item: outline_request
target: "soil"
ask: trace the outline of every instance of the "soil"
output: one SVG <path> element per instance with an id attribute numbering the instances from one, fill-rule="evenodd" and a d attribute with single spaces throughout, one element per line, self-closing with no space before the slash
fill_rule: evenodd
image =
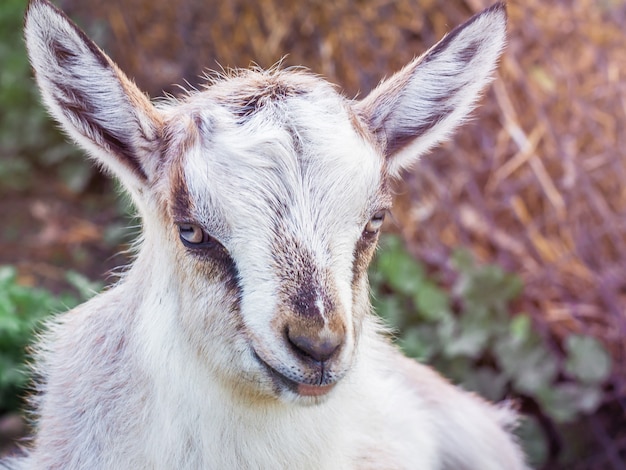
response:
<path id="1" fill-rule="evenodd" d="M 0 220 L 4 221 L 0 229 L 0 264 L 11 264 L 17 266 L 21 283 L 46 288 L 58 293 L 69 288 L 65 275 L 68 269 L 75 270 L 92 280 L 108 280 L 111 269 L 127 262 L 126 256 L 116 254 L 125 248 L 123 244 L 118 244 L 121 238 L 111 233 L 115 230 L 123 232 L 124 225 L 132 223 L 120 217 L 117 209 L 116 192 L 111 181 L 99 174 L 94 177 L 84 192 L 79 194 L 71 192 L 60 183 L 42 174 L 32 176 L 34 180 L 28 191 L 0 190 Z"/>

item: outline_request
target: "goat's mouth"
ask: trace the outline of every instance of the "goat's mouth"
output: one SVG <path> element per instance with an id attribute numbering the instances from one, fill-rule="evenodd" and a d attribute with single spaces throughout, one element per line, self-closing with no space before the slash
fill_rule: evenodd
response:
<path id="1" fill-rule="evenodd" d="M 337 382 L 326 380 L 326 383 L 311 384 L 311 383 L 300 382 L 287 377 L 270 365 L 255 352 L 253 352 L 254 356 L 271 378 L 275 385 L 282 389 L 286 389 L 299 396 L 306 397 L 322 397 L 329 393 L 335 386 Z M 320 373 L 320 378 L 324 377 L 323 367 Z"/>

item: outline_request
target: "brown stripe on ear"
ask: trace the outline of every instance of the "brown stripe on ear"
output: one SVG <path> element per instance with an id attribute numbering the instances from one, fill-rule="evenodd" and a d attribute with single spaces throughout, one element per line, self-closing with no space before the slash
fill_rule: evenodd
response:
<path id="1" fill-rule="evenodd" d="M 504 2 L 499 2 L 475 15 L 464 23 L 456 27 L 438 43 L 423 57 L 421 62 L 424 63 L 429 61 L 447 48 L 452 41 L 465 29 L 485 15 L 487 15 L 495 11 L 501 11 L 506 12 L 506 8 Z M 465 62 L 469 62 L 478 51 L 480 42 L 476 41 L 469 44 L 461 53 L 471 53 L 468 60 Z M 469 49 L 466 52 L 465 49 Z"/>
<path id="2" fill-rule="evenodd" d="M 356 112 L 358 122 L 363 122 L 369 131 L 367 133 L 371 134 L 384 155 L 388 156 L 392 153 L 387 151 L 388 147 L 393 145 L 394 137 L 385 128 L 385 124 L 395 109 L 399 97 L 410 81 L 414 67 L 406 67 L 395 74 L 390 80 L 384 81 L 367 97 L 359 103 Z"/>
<path id="3" fill-rule="evenodd" d="M 101 164 L 116 174 L 127 188 L 139 195 L 143 186 L 157 174 L 159 162 L 156 158 L 162 119 L 159 113 L 133 83 L 129 81 L 98 46 L 94 43 L 63 13 L 46 0 L 31 0 L 25 19 L 25 36 L 30 59 L 45 103 L 51 113 L 60 123 L 68 134 L 87 150 Z"/>
<path id="4" fill-rule="evenodd" d="M 104 56 L 111 68 L 116 74 L 120 84 L 124 90 L 127 98 L 137 118 L 137 125 L 143 138 L 148 142 L 154 142 L 158 140 L 163 131 L 164 124 L 163 117 L 152 104 L 148 96 L 139 89 L 119 68 L 119 67 L 106 56 Z M 148 119 L 140 120 L 137 116 L 142 116 Z"/>
<path id="5" fill-rule="evenodd" d="M 455 54 L 458 61 L 463 62 L 470 62 L 476 55 L 479 52 L 480 44 L 479 40 L 471 42 L 461 50 Z"/>
<path id="6" fill-rule="evenodd" d="M 407 126 L 390 130 L 386 128 L 383 129 L 385 143 L 384 150 L 385 155 L 393 155 L 407 146 L 418 137 L 434 127 L 449 113 L 449 108 L 445 108 L 441 107 L 439 112 L 427 121 L 415 126 Z"/>
<path id="7" fill-rule="evenodd" d="M 124 163 L 139 177 L 144 181 L 148 180 L 144 164 L 140 156 L 139 151 L 145 154 L 156 149 L 154 145 L 157 141 L 163 125 L 162 117 L 151 103 L 149 99 L 89 37 L 70 19 L 60 10 L 53 6 L 56 12 L 67 20 L 103 68 L 108 69 L 114 74 L 125 93 L 135 117 L 135 128 L 139 131 L 142 142 L 134 143 L 128 139 L 123 138 L 108 131 L 94 119 L 91 120 L 93 127 L 101 130 L 100 134 L 104 137 L 107 144 L 117 155 L 125 159 Z M 58 61 L 61 66 L 64 60 L 67 66 L 78 56 L 73 51 L 69 50 L 56 40 L 52 46 L 56 48 Z M 95 111 L 92 106 L 92 117 Z M 138 116 L 143 116 L 148 119 L 142 119 Z"/>
<path id="8" fill-rule="evenodd" d="M 110 63 L 105 55 L 102 51 L 65 13 L 50 2 L 45 2 L 45 6 L 53 11 L 57 15 L 64 19 L 87 46 L 103 67 L 108 67 Z M 52 49 L 60 45 L 61 55 L 67 52 L 75 56 L 77 55 L 62 46 L 58 42 L 54 41 L 54 43 L 50 45 Z M 30 9 L 35 2 L 30 0 L 25 15 L 25 22 L 29 14 Z"/>
<path id="9" fill-rule="evenodd" d="M 76 129 L 86 137 L 96 141 L 99 145 L 103 145 L 118 156 L 120 161 L 126 165 L 134 174 L 144 181 L 148 179 L 136 149 L 129 137 L 114 133 L 104 127 L 97 119 L 97 109 L 98 103 L 92 103 L 92 98 L 78 87 L 73 87 L 71 83 L 62 83 L 58 80 L 53 80 L 58 92 L 53 95 L 60 105 L 66 117 L 70 120 L 79 120 L 82 126 Z M 158 124 L 161 120 L 159 115 L 146 97 L 124 75 L 97 45 L 62 11 L 50 3 L 49 7 L 58 15 L 65 19 L 87 47 L 98 62 L 105 69 L 109 69 L 119 80 L 133 108 L 140 107 L 142 112 L 151 119 L 153 123 Z M 74 51 L 58 40 L 53 38 L 49 43 L 49 48 L 60 67 L 69 70 L 78 65 L 80 56 L 78 51 Z M 158 132 L 157 128 L 146 129 L 146 124 L 137 122 L 137 127 L 146 141 L 154 141 Z M 145 145 L 141 150 L 146 151 Z"/>
<path id="10" fill-rule="evenodd" d="M 147 181 L 147 176 L 137 156 L 133 145 L 125 136 L 114 134 L 98 122 L 95 109 L 90 101 L 90 97 L 79 88 L 74 88 L 67 84 L 54 81 L 55 89 L 53 96 L 66 118 L 71 121 L 80 120 L 80 125 L 76 126 L 76 130 L 89 139 L 105 147 L 118 156 L 120 161 L 142 180 Z M 69 56 L 62 53 L 64 60 L 68 60 Z"/>
<path id="11" fill-rule="evenodd" d="M 63 44 L 59 41 L 53 39 L 50 44 L 50 48 L 59 65 L 65 67 L 74 63 L 78 56 L 75 52 L 69 49 Z"/>

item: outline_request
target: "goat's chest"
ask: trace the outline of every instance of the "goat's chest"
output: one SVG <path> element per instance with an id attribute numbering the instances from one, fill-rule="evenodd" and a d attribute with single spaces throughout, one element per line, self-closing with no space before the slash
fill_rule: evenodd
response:
<path id="1" fill-rule="evenodd" d="M 417 438 L 394 416 L 380 413 L 375 403 L 370 403 L 369 412 L 354 406 L 359 401 L 352 401 L 336 408 L 333 404 L 315 407 L 297 408 L 280 412 L 276 409 L 244 413 L 223 406 L 208 413 L 193 416 L 183 412 L 168 417 L 160 416 L 161 426 L 151 426 L 152 433 L 143 440 L 146 455 L 153 459 L 149 468 L 168 470 L 175 468 L 183 470 L 215 469 L 224 470 L 266 469 L 270 470 L 386 470 L 410 468 L 436 468 L 433 448 L 430 435 L 421 433 Z"/>
<path id="2" fill-rule="evenodd" d="M 347 455 L 346 450 L 352 447 L 350 437 L 330 422 L 324 433 L 314 425 L 302 423 L 296 418 L 289 422 L 278 423 L 275 417 L 260 420 L 223 415 L 212 417 L 202 423 L 189 418 L 184 422 L 169 421 L 167 428 L 151 428 L 155 431 L 143 441 L 145 447 L 144 455 L 150 456 L 151 462 L 150 468 L 168 470 L 174 468 L 185 470 L 214 469 L 218 470 L 271 469 L 287 469 L 318 470 L 322 469 L 345 470 L 354 468 L 354 459 Z"/>

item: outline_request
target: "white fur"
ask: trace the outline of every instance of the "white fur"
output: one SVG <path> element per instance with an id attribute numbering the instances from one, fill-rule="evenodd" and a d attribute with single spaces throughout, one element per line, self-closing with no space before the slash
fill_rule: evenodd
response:
<path id="1" fill-rule="evenodd" d="M 372 216 L 391 205 L 386 182 L 444 136 L 465 116 L 486 82 L 502 47 L 505 16 L 503 6 L 486 12 L 421 65 L 414 63 L 359 104 L 345 99 L 321 79 L 300 71 L 244 71 L 182 99 L 153 107 L 100 50 L 90 46 L 71 23 L 44 0 L 31 0 L 25 26 L 28 48 L 46 104 L 70 135 L 115 173 L 131 192 L 143 215 L 143 238 L 135 261 L 120 283 L 55 320 L 40 347 L 35 370 L 44 377 L 35 398 L 37 434 L 23 459 L 0 463 L 8 468 L 31 469 L 438 469 L 515 470 L 525 468 L 520 450 L 509 432 L 516 415 L 451 386 L 430 369 L 400 355 L 384 336 L 370 309 L 365 268 L 376 239 L 365 231 Z M 448 88 L 450 112 L 395 153 L 389 138 L 399 135 L 433 115 L 421 101 L 424 92 L 443 96 Z M 294 330 L 312 340 L 341 338 L 340 347 L 328 358 L 314 364 L 290 344 Z M 185 247 L 179 238 L 177 224 L 196 224 L 220 243 L 200 251 Z M 454 63 L 455 54 L 468 39 L 483 44 L 469 63 Z M 81 98 L 80 106 L 66 106 L 60 96 Z M 288 379 L 286 386 L 260 360 Z M 76 57 L 66 61 L 66 50 L 76 51 Z M 306 390 L 325 390 L 317 396 Z"/>

